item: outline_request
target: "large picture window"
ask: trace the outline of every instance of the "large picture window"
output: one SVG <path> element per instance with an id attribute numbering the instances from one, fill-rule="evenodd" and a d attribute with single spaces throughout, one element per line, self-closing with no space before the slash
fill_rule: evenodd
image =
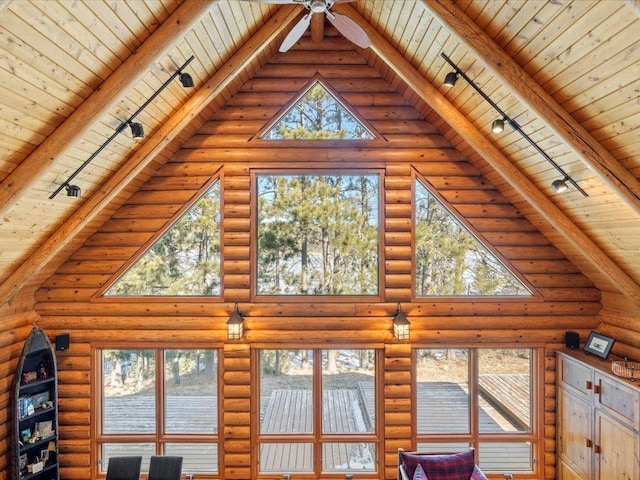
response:
<path id="1" fill-rule="evenodd" d="M 104 349 L 99 352 L 100 365 L 99 412 L 97 429 L 97 444 L 102 471 L 106 473 L 109 457 L 124 455 L 141 455 L 143 459 L 143 470 L 147 469 L 150 455 L 183 455 L 183 470 L 195 473 L 218 473 L 218 405 L 217 352 L 213 350 L 191 349 L 152 349 L 136 350 Z"/>
<path id="2" fill-rule="evenodd" d="M 379 290 L 379 176 L 375 174 L 331 175 L 296 175 L 260 174 L 256 176 L 257 190 L 257 272 L 256 291 L 257 295 L 334 295 L 338 296 L 361 295 L 377 295 Z"/>
<path id="3" fill-rule="evenodd" d="M 416 407 L 416 426 L 418 450 L 428 452 L 455 452 L 465 450 L 471 446 L 477 449 L 480 467 L 485 471 L 526 472 L 535 470 L 536 446 L 539 441 L 533 416 L 535 409 L 534 380 L 536 350 L 527 348 L 438 349 L 415 349 L 416 379 L 415 399 Z"/>
<path id="4" fill-rule="evenodd" d="M 338 349 L 334 350 L 262 350 L 258 351 L 259 376 L 259 422 L 258 446 L 259 456 L 259 474 L 315 474 L 316 479 L 322 474 L 340 473 L 351 474 L 376 472 L 378 468 L 379 440 L 377 435 L 376 408 L 376 351 L 369 349 Z"/>

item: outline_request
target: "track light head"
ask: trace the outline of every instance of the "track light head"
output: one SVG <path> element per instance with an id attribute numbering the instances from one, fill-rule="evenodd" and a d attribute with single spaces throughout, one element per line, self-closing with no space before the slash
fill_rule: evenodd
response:
<path id="1" fill-rule="evenodd" d="M 502 133 L 504 129 L 504 119 L 499 119 L 493 120 L 491 129 L 493 133 Z"/>
<path id="2" fill-rule="evenodd" d="M 448 87 L 453 87 L 456 83 L 459 76 L 458 72 L 454 71 L 452 71 L 447 74 L 444 81 L 444 85 Z"/>
<path id="3" fill-rule="evenodd" d="M 72 197 L 76 197 L 76 198 L 81 196 L 81 190 L 79 186 L 75 185 L 69 185 L 67 184 L 65 188 L 67 193 L 67 196 Z"/>
<path id="4" fill-rule="evenodd" d="M 568 190 L 568 185 L 567 181 L 568 177 L 566 177 L 562 179 L 558 179 L 552 182 L 551 186 L 552 190 L 556 193 L 562 193 Z"/>
<path id="5" fill-rule="evenodd" d="M 179 78 L 181 83 L 183 87 L 188 88 L 194 87 L 194 82 L 192 76 L 188 73 L 180 73 Z"/>
<path id="6" fill-rule="evenodd" d="M 144 129 L 142 124 L 140 123 L 133 122 L 129 122 L 130 128 L 131 126 L 132 137 L 135 138 L 143 138 L 144 136 Z"/>

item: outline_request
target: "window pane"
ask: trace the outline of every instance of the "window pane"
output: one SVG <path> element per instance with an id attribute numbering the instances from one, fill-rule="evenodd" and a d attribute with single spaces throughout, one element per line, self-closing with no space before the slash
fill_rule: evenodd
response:
<path id="1" fill-rule="evenodd" d="M 155 445 L 152 443 L 106 443 L 102 445 L 102 473 L 106 473 L 108 466 L 108 462 L 111 457 L 120 456 L 142 456 L 142 471 L 148 471 L 149 465 L 149 460 L 152 455 L 156 455 Z"/>
<path id="2" fill-rule="evenodd" d="M 469 380 L 469 351 L 460 349 L 418 349 L 416 353 L 416 367 L 417 389 L 416 399 L 417 411 L 417 433 L 470 433 Z"/>
<path id="3" fill-rule="evenodd" d="M 276 472 L 284 474 L 294 472 L 313 472 L 313 445 L 306 443 L 263 443 L 260 447 L 260 459 L 259 468 L 262 473 Z"/>
<path id="4" fill-rule="evenodd" d="M 447 295 L 492 296 L 530 296 L 530 292 L 514 274 L 497 257 L 428 190 L 422 182 L 416 180 L 415 187 L 415 283 L 417 296 Z"/>
<path id="5" fill-rule="evenodd" d="M 481 414 L 480 419 L 480 433 L 512 432 L 517 431 L 521 432 L 530 431 L 531 403 L 531 349 L 480 349 L 479 354 L 479 385 Z"/>
<path id="6" fill-rule="evenodd" d="M 260 429 L 261 433 L 279 434 L 292 433 L 311 433 L 313 426 L 312 381 L 313 351 L 307 350 L 261 350 L 260 355 L 260 378 L 261 422 Z"/>
<path id="7" fill-rule="evenodd" d="M 323 417 L 323 433 L 339 434 L 344 433 L 373 432 L 375 428 L 375 350 L 323 350 L 322 355 Z"/>
<path id="8" fill-rule="evenodd" d="M 217 365 L 216 352 L 212 350 L 166 350 L 164 359 L 165 433 L 217 433 Z"/>
<path id="9" fill-rule="evenodd" d="M 487 442 L 479 444 L 479 466 L 484 471 L 502 471 L 506 472 L 521 471 L 533 471 L 532 450 L 532 445 L 527 442 Z"/>
<path id="10" fill-rule="evenodd" d="M 379 205 L 379 175 L 258 175 L 257 180 L 258 209 L 257 222 L 258 237 L 257 294 L 262 295 L 378 295 Z"/>
<path id="11" fill-rule="evenodd" d="M 182 472 L 184 476 L 194 473 L 218 473 L 218 443 L 167 443 L 165 446 L 165 455 L 183 456 Z"/>
<path id="12" fill-rule="evenodd" d="M 443 442 L 418 443 L 417 450 L 419 452 L 436 454 L 443 453 L 455 453 L 462 452 L 467 450 L 472 446 L 468 443 L 464 442 L 456 442 L 452 443 L 443 441 Z"/>
<path id="13" fill-rule="evenodd" d="M 220 186 L 217 180 L 200 199 L 190 208 L 105 292 L 105 296 L 199 296 L 220 294 Z"/>
<path id="14" fill-rule="evenodd" d="M 323 446 L 323 463 L 322 470 L 325 472 L 372 472 L 376 471 L 376 453 L 375 444 L 369 443 L 325 443 Z"/>
<path id="15" fill-rule="evenodd" d="M 102 433 L 106 434 L 115 433 L 135 434 L 146 433 L 154 433 L 156 428 L 155 407 L 155 352 L 151 350 L 104 350 L 102 356 L 102 380 L 103 392 Z"/>

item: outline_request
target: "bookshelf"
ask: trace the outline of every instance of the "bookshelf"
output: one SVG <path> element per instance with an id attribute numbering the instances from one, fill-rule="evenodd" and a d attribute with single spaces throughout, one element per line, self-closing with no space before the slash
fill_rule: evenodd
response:
<path id="1" fill-rule="evenodd" d="M 11 478 L 15 480 L 59 480 L 58 445 L 57 365 L 54 351 L 44 331 L 39 328 L 33 328 L 26 341 L 19 361 L 15 379 L 15 392 L 13 416 L 14 432 L 12 444 L 12 465 Z"/>

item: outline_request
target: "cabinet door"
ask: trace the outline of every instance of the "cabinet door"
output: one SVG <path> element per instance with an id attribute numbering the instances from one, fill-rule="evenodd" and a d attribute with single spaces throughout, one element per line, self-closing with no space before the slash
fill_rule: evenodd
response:
<path id="1" fill-rule="evenodd" d="M 640 461 L 639 454 L 640 444 L 638 435 L 630 428 L 620 423 L 605 413 L 596 412 L 595 418 L 596 424 L 596 444 L 594 448 L 596 455 L 596 480 L 636 480 L 640 478 Z"/>
<path id="2" fill-rule="evenodd" d="M 590 399 L 592 395 L 593 383 L 593 372 L 590 367 L 563 354 L 558 354 L 558 366 L 557 371 L 561 385 L 565 387 L 569 387 L 575 393 L 586 399 Z"/>
<path id="3" fill-rule="evenodd" d="M 558 463 L 558 480 L 588 480 L 583 477 L 577 473 L 567 464 L 561 459 L 560 459 Z"/>
<path id="4" fill-rule="evenodd" d="M 590 479 L 592 474 L 592 459 L 593 447 L 592 426 L 593 410 L 589 403 L 584 401 L 581 395 L 577 395 L 573 392 L 561 387 L 558 391 L 558 453 L 565 462 L 570 465 L 573 471 L 578 474 L 579 478 Z M 610 480 L 616 477 L 610 477 Z"/>

